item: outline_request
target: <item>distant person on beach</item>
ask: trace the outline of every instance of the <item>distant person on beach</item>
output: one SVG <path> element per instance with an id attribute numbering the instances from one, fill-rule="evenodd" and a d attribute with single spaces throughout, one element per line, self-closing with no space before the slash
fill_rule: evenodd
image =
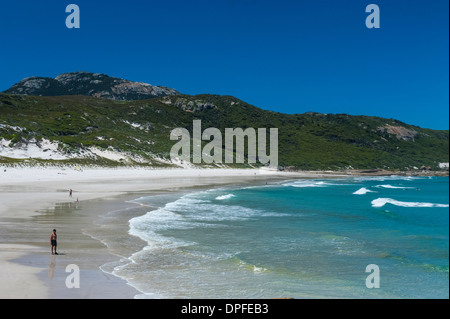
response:
<path id="1" fill-rule="evenodd" d="M 51 247 L 52 256 L 53 255 L 58 255 L 57 250 L 57 240 L 56 229 L 53 229 L 53 231 L 50 237 Z"/>
<path id="2" fill-rule="evenodd" d="M 69 197 L 72 197 L 72 189 L 70 189 L 69 192 Z"/>

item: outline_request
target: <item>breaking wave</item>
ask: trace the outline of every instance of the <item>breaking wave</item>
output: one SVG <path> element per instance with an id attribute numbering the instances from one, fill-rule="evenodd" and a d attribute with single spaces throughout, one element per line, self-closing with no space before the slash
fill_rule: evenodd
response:
<path id="1" fill-rule="evenodd" d="M 441 208 L 449 207 L 449 205 L 447 204 L 425 203 L 427 202 L 405 202 L 399 201 L 389 198 L 377 198 L 371 202 L 373 208 L 374 207 L 382 207 L 387 204 L 391 204 L 396 206 L 407 207 L 426 207 L 430 208 L 437 207 L 443 207 Z"/>

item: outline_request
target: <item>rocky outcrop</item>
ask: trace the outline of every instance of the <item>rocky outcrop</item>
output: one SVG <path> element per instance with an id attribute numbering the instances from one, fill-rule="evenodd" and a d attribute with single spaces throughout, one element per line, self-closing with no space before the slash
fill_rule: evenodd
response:
<path id="1" fill-rule="evenodd" d="M 400 126 L 398 126 L 386 125 L 382 127 L 378 127 L 378 131 L 382 133 L 386 132 L 389 134 L 395 135 L 399 140 L 410 141 L 414 141 L 414 138 L 417 136 L 418 132 L 414 130 L 408 129 L 404 127 Z"/>
<path id="2" fill-rule="evenodd" d="M 162 102 L 168 105 L 173 105 L 187 112 L 197 112 L 216 108 L 217 106 L 214 104 L 206 101 L 200 100 L 196 100 L 192 101 L 185 98 L 176 98 L 166 97 L 162 99 Z"/>
<path id="3" fill-rule="evenodd" d="M 44 96 L 77 95 L 85 95 L 116 100 L 138 100 L 166 96 L 181 94 L 173 89 L 162 86 L 154 86 L 146 83 L 134 82 L 109 76 L 104 74 L 84 72 L 73 72 L 59 75 L 55 78 L 37 77 L 32 77 L 24 79 L 7 90 L 3 93 L 14 94 Z"/>

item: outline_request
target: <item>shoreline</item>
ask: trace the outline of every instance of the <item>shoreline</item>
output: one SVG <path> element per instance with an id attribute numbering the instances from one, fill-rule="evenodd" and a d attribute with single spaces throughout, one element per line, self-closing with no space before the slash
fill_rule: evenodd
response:
<path id="1" fill-rule="evenodd" d="M 128 202 L 140 196 L 168 194 L 174 195 L 203 188 L 246 183 L 262 183 L 272 180 L 320 178 L 342 178 L 356 176 L 381 176 L 370 174 L 337 174 L 333 172 L 277 172 L 265 170 L 237 170 L 225 169 L 203 170 L 189 170 L 91 169 L 80 171 L 72 169 L 50 168 L 12 168 L 0 173 L 0 222 L 2 242 L 0 246 L 0 263 L 4 271 L 0 278 L 2 285 L 0 292 L 0 298 L 39 298 L 133 298 L 142 292 L 127 284 L 125 280 L 99 268 L 110 263 L 115 264 L 118 260 L 128 258 L 133 252 L 124 252 L 122 247 L 110 247 L 106 235 L 111 234 L 128 236 L 128 220 L 132 218 L 148 212 L 151 208 L 141 206 Z M 67 289 L 65 282 L 68 275 L 65 268 L 68 264 L 75 264 L 80 266 L 81 289 Z M 61 230 L 59 240 L 63 254 L 59 256 L 51 256 L 47 238 L 54 227 Z M 98 221 L 114 211 L 124 215 L 120 219 L 121 224 L 108 225 Z M 142 240 L 136 238 L 135 247 L 146 246 Z M 69 189 L 73 189 L 73 197 L 69 198 Z"/>
<path id="2" fill-rule="evenodd" d="M 2 243 L 0 247 L 0 264 L 4 270 L 0 276 L 1 287 L 0 298 L 30 298 L 34 299 L 59 298 L 132 298 L 140 292 L 126 284 L 124 280 L 104 272 L 98 268 L 108 262 L 116 261 L 118 257 L 110 253 L 104 244 L 86 233 L 85 229 L 101 216 L 118 207 L 136 207 L 136 205 L 126 202 L 143 194 L 147 196 L 159 192 L 177 192 L 200 187 L 259 181 L 263 182 L 270 178 L 286 178 L 289 174 L 276 174 L 254 170 L 208 170 L 86 170 L 82 172 L 68 169 L 10 169 L 6 173 L 1 171 L 0 188 L 0 223 Z M 83 291 L 65 288 L 65 279 L 70 274 L 65 272 L 65 265 L 80 263 L 80 277 L 89 278 L 90 285 Z M 65 242 L 64 255 L 51 257 L 48 237 L 53 228 L 60 229 L 59 249 Z M 111 288 L 98 291 L 98 287 L 103 285 Z M 73 198 L 69 197 L 68 189 L 73 189 Z M 33 289 L 24 289 L 30 285 Z M 148 212 L 148 207 L 142 213 Z M 55 282 L 59 283 L 55 289 Z"/>

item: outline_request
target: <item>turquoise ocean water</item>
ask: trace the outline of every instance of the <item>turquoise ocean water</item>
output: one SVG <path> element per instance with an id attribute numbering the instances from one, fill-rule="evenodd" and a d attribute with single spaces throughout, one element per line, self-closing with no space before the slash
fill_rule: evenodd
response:
<path id="1" fill-rule="evenodd" d="M 449 178 L 429 177 L 393 177 L 360 177 L 341 179 L 288 180 L 260 186 L 219 188 L 185 194 L 144 215 L 130 220 L 130 235 L 137 236 L 147 242 L 147 246 L 114 268 L 113 274 L 125 279 L 142 292 L 137 298 L 277 298 L 281 297 L 304 298 L 449 298 Z M 366 287 L 366 267 L 370 263 L 379 267 L 380 288 Z M 136 198 L 136 204 L 155 206 L 155 196 Z"/>

